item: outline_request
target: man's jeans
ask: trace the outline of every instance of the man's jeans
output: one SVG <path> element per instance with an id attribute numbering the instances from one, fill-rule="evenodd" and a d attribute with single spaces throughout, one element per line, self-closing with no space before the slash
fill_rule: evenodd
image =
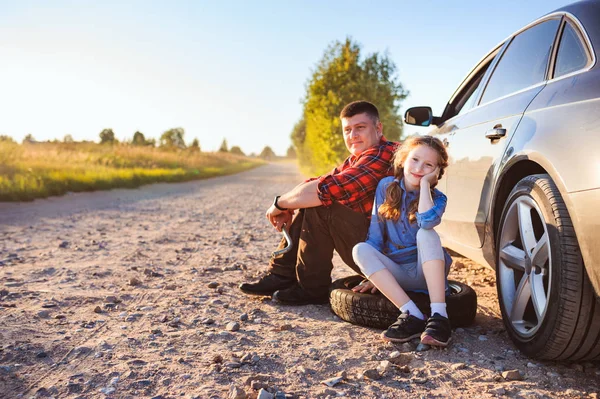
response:
<path id="1" fill-rule="evenodd" d="M 270 260 L 270 272 L 275 274 L 296 279 L 304 290 L 313 295 L 327 295 L 331 280 L 333 250 L 336 250 L 344 262 L 356 272 L 362 274 L 359 267 L 354 263 L 352 256 L 352 249 L 357 243 L 365 241 L 369 226 L 369 221 L 363 214 L 356 212 L 341 204 L 335 203 L 328 207 L 320 206 L 311 208 L 299 209 L 288 229 L 293 245 L 292 251 Z M 283 238 L 277 249 L 282 249 L 287 245 Z"/>

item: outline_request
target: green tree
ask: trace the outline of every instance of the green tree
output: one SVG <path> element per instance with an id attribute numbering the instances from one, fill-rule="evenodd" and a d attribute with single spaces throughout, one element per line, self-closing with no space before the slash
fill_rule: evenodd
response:
<path id="1" fill-rule="evenodd" d="M 286 155 L 289 158 L 294 159 L 298 156 L 297 155 L 296 151 L 293 145 L 290 145 L 287 150 Z"/>
<path id="2" fill-rule="evenodd" d="M 137 146 L 143 146 L 147 145 L 147 143 L 144 134 L 138 131 L 136 131 L 133 136 L 132 143 L 132 145 Z"/>
<path id="3" fill-rule="evenodd" d="M 232 146 L 229 152 L 233 154 L 244 156 L 245 156 L 245 154 L 239 146 Z"/>
<path id="4" fill-rule="evenodd" d="M 32 134 L 30 133 L 24 137 L 22 142 L 25 143 L 35 143 L 36 141 Z"/>
<path id="5" fill-rule="evenodd" d="M 174 128 L 166 131 L 161 135 L 160 140 L 160 147 L 163 147 L 171 149 L 178 148 L 182 149 L 186 148 L 184 137 L 185 132 L 183 128 Z"/>
<path id="6" fill-rule="evenodd" d="M 74 140 L 71 134 L 66 134 L 63 139 L 63 142 L 66 143 L 73 143 L 74 141 Z"/>
<path id="7" fill-rule="evenodd" d="M 259 155 L 260 158 L 267 160 L 271 160 L 276 158 L 276 155 L 273 150 L 269 146 L 265 146 L 264 148 Z"/>
<path id="8" fill-rule="evenodd" d="M 402 135 L 402 120 L 398 112 L 401 102 L 409 94 L 403 88 L 396 75 L 396 66 L 387 54 L 382 55 L 374 53 L 362 59 L 360 45 L 348 38 L 343 42 L 336 41 L 328 47 L 315 69 L 308 83 L 304 103 L 303 116 L 292 131 L 292 140 L 298 153 L 300 164 L 314 173 L 319 174 L 326 172 L 343 161 L 348 155 L 342 136 L 339 114 L 344 105 L 354 100 L 364 100 L 372 102 L 378 107 L 386 138 L 390 140 L 399 140 Z"/>
<path id="9" fill-rule="evenodd" d="M 226 139 L 223 139 L 223 140 L 220 147 L 218 151 L 221 152 L 228 152 L 228 144 Z"/>
<path id="10" fill-rule="evenodd" d="M 193 151 L 194 152 L 199 152 L 201 151 L 199 141 L 197 138 L 194 138 L 194 139 L 189 147 L 189 149 Z"/>
<path id="11" fill-rule="evenodd" d="M 112 129 L 108 128 L 109 129 L 104 129 L 99 133 L 101 145 L 102 144 L 111 144 L 115 142 L 115 135 Z"/>

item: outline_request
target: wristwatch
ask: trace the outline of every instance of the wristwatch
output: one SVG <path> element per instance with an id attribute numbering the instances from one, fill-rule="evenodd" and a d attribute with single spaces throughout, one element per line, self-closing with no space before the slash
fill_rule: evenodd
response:
<path id="1" fill-rule="evenodd" d="M 280 198 L 279 194 L 278 196 L 276 196 L 273 202 L 274 207 L 281 211 L 287 211 L 288 209 L 289 208 L 284 208 L 278 205 L 278 199 Z"/>

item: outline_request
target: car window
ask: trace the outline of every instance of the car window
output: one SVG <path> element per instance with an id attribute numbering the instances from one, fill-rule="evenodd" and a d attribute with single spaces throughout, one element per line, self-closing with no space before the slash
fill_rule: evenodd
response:
<path id="1" fill-rule="evenodd" d="M 567 23 L 564 28 L 558 49 L 557 57 L 555 67 L 554 77 L 556 78 L 571 72 L 579 70 L 585 67 L 589 60 L 587 51 L 576 30 L 572 26 L 571 24 Z"/>
<path id="2" fill-rule="evenodd" d="M 468 83 L 465 84 L 460 93 L 453 98 L 451 103 L 449 103 L 444 111 L 443 118 L 445 120 L 449 119 L 457 115 L 460 115 L 471 109 L 476 105 L 476 101 L 481 92 L 480 87 L 484 77 L 495 57 L 497 57 L 499 50 L 499 48 L 487 55 L 483 63 L 477 66 L 477 71 L 471 78 Z"/>
<path id="3" fill-rule="evenodd" d="M 483 96 L 482 103 L 487 102 L 538 83 L 545 80 L 546 70 L 552 47 L 560 21 L 555 19 L 537 24 L 514 37 L 499 62 L 490 79 Z"/>
<path id="4" fill-rule="evenodd" d="M 483 74 L 481 74 L 474 80 L 473 84 L 465 95 L 457 104 L 458 115 L 463 114 L 474 106 L 475 100 L 479 91 L 477 90 L 482 80 Z"/>

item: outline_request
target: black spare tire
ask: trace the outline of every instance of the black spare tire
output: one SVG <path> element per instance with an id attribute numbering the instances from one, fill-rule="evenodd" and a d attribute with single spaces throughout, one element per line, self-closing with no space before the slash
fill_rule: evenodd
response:
<path id="1" fill-rule="evenodd" d="M 395 322 L 400 313 L 397 307 L 383 295 L 379 291 L 375 294 L 353 292 L 352 288 L 359 284 L 365 277 L 355 275 L 333 281 L 330 290 L 330 301 L 333 312 L 342 319 L 351 323 L 364 326 L 385 329 Z M 469 326 L 475 319 L 477 307 L 477 299 L 475 291 L 467 285 L 458 281 L 448 280 L 451 293 L 446 298 L 447 309 L 450 322 L 453 328 Z M 424 314 L 430 314 L 430 300 L 427 294 L 415 292 L 406 292 Z"/>

